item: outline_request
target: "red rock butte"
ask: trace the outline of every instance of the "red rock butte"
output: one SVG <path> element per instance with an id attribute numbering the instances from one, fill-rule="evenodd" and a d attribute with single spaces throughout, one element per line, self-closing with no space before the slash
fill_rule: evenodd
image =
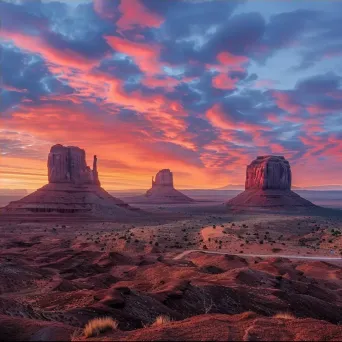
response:
<path id="1" fill-rule="evenodd" d="M 173 173 L 168 169 L 163 169 L 158 172 L 154 180 L 152 176 L 152 187 L 148 190 L 144 196 L 149 202 L 158 203 L 189 203 L 195 201 L 174 188 L 173 177 Z"/>
<path id="2" fill-rule="evenodd" d="M 4 213 L 87 213 L 97 215 L 121 216 L 129 213 L 131 216 L 133 208 L 121 200 L 112 196 L 101 187 L 97 169 L 97 157 L 94 155 L 93 164 L 93 169 L 86 165 L 86 155 L 84 150 L 78 147 L 72 146 L 65 146 L 58 144 L 51 147 L 47 162 L 49 183 L 36 191 L 17 201 L 13 201 L 4 208 Z"/>
<path id="3" fill-rule="evenodd" d="M 281 207 L 285 208 L 296 207 L 314 207 L 314 204 L 300 196 L 291 190 L 291 184 L 292 176 L 289 162 L 282 156 L 276 156 L 269 155 L 265 156 L 258 156 L 251 164 L 247 166 L 245 186 L 245 191 L 235 197 L 227 202 L 227 205 L 234 207 Z"/>

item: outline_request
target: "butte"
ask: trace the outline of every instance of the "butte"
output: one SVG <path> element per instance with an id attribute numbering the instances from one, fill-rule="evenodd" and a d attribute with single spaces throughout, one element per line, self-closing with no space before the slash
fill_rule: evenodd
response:
<path id="1" fill-rule="evenodd" d="M 173 173 L 168 169 L 163 169 L 158 172 L 154 180 L 152 176 L 152 187 L 147 191 L 143 197 L 147 202 L 152 203 L 190 203 L 195 201 L 174 188 L 173 179 Z"/>
<path id="2" fill-rule="evenodd" d="M 282 156 L 276 156 L 268 155 L 266 156 L 258 156 L 251 164 L 247 166 L 245 186 L 245 191 L 241 193 L 227 202 L 227 205 L 231 207 L 258 208 L 282 208 L 287 209 L 305 207 L 317 207 L 312 203 L 291 190 L 291 184 L 292 176 L 289 162 Z"/>
<path id="3" fill-rule="evenodd" d="M 3 209 L 3 213 L 13 214 L 42 213 L 49 213 L 88 214 L 96 216 L 109 216 L 120 217 L 135 214 L 136 209 L 131 207 L 119 199 L 112 196 L 101 187 L 98 175 L 97 166 L 97 157 L 94 155 L 93 164 L 93 169 L 86 165 L 86 155 L 84 150 L 78 147 L 68 146 L 66 147 L 58 144 L 51 147 L 47 162 L 49 183 L 20 200 L 11 202 Z"/>

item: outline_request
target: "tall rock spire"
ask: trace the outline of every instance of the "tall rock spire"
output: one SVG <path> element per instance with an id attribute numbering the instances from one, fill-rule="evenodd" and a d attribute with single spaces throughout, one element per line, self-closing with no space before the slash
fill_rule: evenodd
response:
<path id="1" fill-rule="evenodd" d="M 97 157 L 98 156 L 94 155 L 93 162 L 93 180 L 94 184 L 99 185 L 100 185 L 99 176 L 98 178 L 97 163 Z"/>

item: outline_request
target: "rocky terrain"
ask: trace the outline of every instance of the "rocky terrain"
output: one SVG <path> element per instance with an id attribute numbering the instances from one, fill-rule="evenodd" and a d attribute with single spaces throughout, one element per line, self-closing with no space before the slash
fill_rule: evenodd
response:
<path id="1" fill-rule="evenodd" d="M 270 214 L 256 215 L 227 212 L 215 213 L 203 207 L 197 212 L 184 205 L 175 209 L 154 207 L 152 213 L 163 212 L 164 221 L 160 218 L 131 223 L 75 221 L 63 219 L 62 223 L 29 221 L 0 221 L 0 242 L 2 246 L 0 254 L 0 302 L 1 340 L 92 340 L 83 335 L 84 324 L 97 317 L 110 317 L 118 322 L 117 330 L 104 332 L 92 338 L 99 340 L 259 340 L 339 340 L 341 336 L 342 298 L 342 266 L 340 256 L 342 252 L 342 220 L 340 216 L 311 216 Z M 169 318 L 167 322 L 155 324 L 157 317 L 162 315 Z M 220 255 L 205 254 L 206 250 L 229 253 Z M 300 259 L 301 257 L 318 256 L 317 260 Z M 179 257 L 186 250 L 199 250 Z M 172 210 L 177 210 L 179 219 L 174 219 Z M 318 258 L 336 257 L 335 261 Z M 272 254 L 272 257 L 249 256 Z M 279 257 L 285 254 L 299 258 Z"/>

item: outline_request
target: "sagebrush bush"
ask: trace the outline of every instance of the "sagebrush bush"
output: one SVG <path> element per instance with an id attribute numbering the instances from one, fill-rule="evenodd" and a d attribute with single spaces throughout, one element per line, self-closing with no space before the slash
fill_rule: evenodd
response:
<path id="1" fill-rule="evenodd" d="M 278 313 L 272 317 L 275 317 L 273 318 L 286 319 L 296 319 L 296 318 L 293 314 L 286 312 L 282 313 Z"/>
<path id="2" fill-rule="evenodd" d="M 158 326 L 166 324 L 170 322 L 171 322 L 171 321 L 170 317 L 169 317 L 165 315 L 161 315 L 159 316 L 158 316 L 152 326 Z"/>
<path id="3" fill-rule="evenodd" d="M 86 324 L 84 328 L 83 333 L 85 337 L 91 337 L 96 336 L 103 332 L 111 330 L 116 330 L 118 326 L 118 322 L 109 317 L 104 317 L 102 318 L 96 318 L 91 320 Z"/>

